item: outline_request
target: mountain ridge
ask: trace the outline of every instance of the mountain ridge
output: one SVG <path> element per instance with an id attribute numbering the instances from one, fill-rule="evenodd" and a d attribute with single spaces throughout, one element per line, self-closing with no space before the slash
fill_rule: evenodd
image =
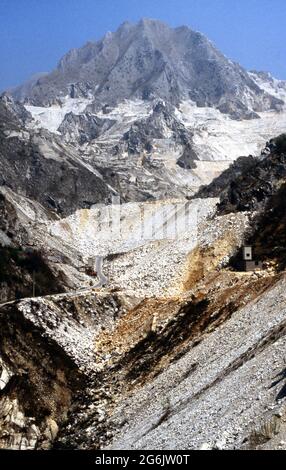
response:
<path id="1" fill-rule="evenodd" d="M 83 47 L 72 50 L 62 57 L 54 71 L 15 91 L 14 95 L 19 97 L 23 107 L 29 114 L 29 119 L 24 123 L 26 136 L 32 135 L 41 140 L 44 133 L 50 152 L 60 144 L 64 154 L 74 152 L 84 165 L 99 173 L 108 186 L 121 196 L 124 202 L 173 197 L 189 196 L 196 191 L 201 184 L 207 184 L 239 156 L 248 154 L 259 155 L 266 140 L 283 132 L 286 104 L 286 83 L 273 79 L 270 75 L 257 72 L 248 72 L 225 57 L 204 35 L 185 26 L 173 28 L 157 20 L 144 19 L 137 23 L 124 22 L 115 32 L 109 32 L 99 41 L 86 43 Z M 98 201 L 98 197 L 88 197 L 81 202 L 81 207 L 87 202 Z"/>
<path id="2" fill-rule="evenodd" d="M 106 104 L 114 106 L 124 99 L 134 98 L 146 100 L 158 97 L 176 105 L 184 99 L 191 99 L 199 106 L 213 106 L 225 113 L 234 116 L 245 117 L 257 112 L 269 109 L 279 109 L 283 102 L 260 88 L 247 72 L 239 65 L 227 59 L 202 33 L 196 32 L 185 26 L 173 28 L 158 20 L 143 19 L 137 23 L 124 22 L 114 33 L 108 33 L 99 41 L 86 43 L 83 47 L 71 50 L 61 58 L 56 69 L 33 83 L 26 90 L 20 87 L 11 94 L 33 105 L 50 105 L 67 95 L 73 97 L 92 97 L 97 106 L 101 107 Z"/>

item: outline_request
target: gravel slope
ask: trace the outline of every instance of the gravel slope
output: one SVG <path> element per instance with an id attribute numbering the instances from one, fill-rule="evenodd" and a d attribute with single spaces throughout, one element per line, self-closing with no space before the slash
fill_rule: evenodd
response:
<path id="1" fill-rule="evenodd" d="M 150 384 L 137 392 L 117 410 L 115 419 L 128 421 L 110 447 L 114 449 L 160 449 L 241 448 L 256 428 L 264 425 L 278 413 L 278 429 L 281 425 L 285 403 L 285 393 L 279 394 L 284 385 L 283 375 L 279 378 L 285 371 L 286 317 L 286 281 L 284 277 L 273 288 L 261 295 L 259 299 L 236 312 L 230 319 L 208 336 L 180 360 L 171 366 Z"/>

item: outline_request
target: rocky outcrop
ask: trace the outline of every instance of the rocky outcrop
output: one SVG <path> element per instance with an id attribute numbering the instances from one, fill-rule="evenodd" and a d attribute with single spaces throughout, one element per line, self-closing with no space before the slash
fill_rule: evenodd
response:
<path id="1" fill-rule="evenodd" d="M 101 119 L 88 113 L 81 115 L 76 115 L 70 111 L 65 117 L 58 130 L 64 135 L 67 140 L 72 141 L 76 141 L 81 145 L 99 137 L 103 133 L 111 128 L 115 121 L 108 119 Z"/>
<path id="2" fill-rule="evenodd" d="M 199 190 L 194 197 L 200 197 L 204 198 L 213 197 L 221 197 L 229 187 L 233 181 L 234 181 L 243 174 L 245 174 L 251 169 L 256 166 L 257 162 L 257 157 L 251 156 L 246 157 L 241 157 L 234 161 L 227 170 L 224 171 L 208 185 L 202 186 Z"/>
<path id="3" fill-rule="evenodd" d="M 286 251 L 285 246 L 286 240 L 285 238 L 286 230 L 285 205 L 286 201 L 286 187 L 284 181 L 281 187 L 272 195 L 268 196 L 264 209 L 257 214 L 254 218 L 251 231 L 246 238 L 246 244 L 253 246 L 256 259 L 263 261 L 264 266 L 270 266 L 278 272 L 285 271 L 286 265 Z M 238 265 L 240 253 L 238 253 L 232 261 L 233 266 Z"/>
<path id="4" fill-rule="evenodd" d="M 1 130 L 7 130 L 8 132 L 12 130 L 19 130 L 19 125 L 25 126 L 28 123 L 32 121 L 32 116 L 21 103 L 13 100 L 8 94 L 5 93 L 1 95 L 0 104 L 0 112 L 1 126 Z"/>
<path id="5" fill-rule="evenodd" d="M 64 290 L 63 283 L 57 278 L 48 265 L 43 254 L 35 250 L 30 249 L 28 250 L 21 247 L 0 247 L 0 303 L 2 303 L 16 299 L 32 296 L 39 296 L 59 292 Z"/>
<path id="6" fill-rule="evenodd" d="M 44 299 L 30 299 L 1 306 L 0 317 L 1 330 L 0 337 L 0 448 L 11 449 L 49 449 L 56 438 L 61 425 L 67 420 L 68 413 L 77 394 L 86 387 L 89 375 L 92 370 L 100 369 L 100 360 L 96 355 L 94 340 L 101 330 L 107 330 L 134 300 L 116 295 L 96 295 L 91 292 L 80 295 L 48 297 Z"/>
<path id="7" fill-rule="evenodd" d="M 269 142 L 259 158 L 251 156 L 247 157 L 241 157 L 236 161 L 224 172 L 209 185 L 200 189 L 195 197 L 216 197 L 220 196 L 219 213 L 223 214 L 235 211 L 252 211 L 257 210 L 267 203 L 270 197 L 275 195 L 285 179 L 286 173 L 286 156 L 284 146 L 284 138 L 282 135 L 281 138 L 273 139 Z"/>
<path id="8" fill-rule="evenodd" d="M 47 131 L 35 132 L 24 127 L 17 113 L 11 112 L 16 106 L 10 99 L 7 106 L 7 100 L 5 96 L 0 99 L 0 186 L 6 186 L 16 192 L 39 202 L 45 207 L 61 214 L 70 213 L 78 207 L 88 207 L 98 202 L 108 201 L 115 192 L 107 186 L 98 172 L 80 160 L 75 150 Z"/>
<path id="9" fill-rule="evenodd" d="M 33 295 L 37 296 L 64 291 L 64 283 L 54 273 L 48 263 L 44 252 L 41 247 L 33 244 L 30 235 L 31 226 L 19 216 L 15 202 L 13 203 L 6 192 L 0 190 L 0 303 Z"/>
<path id="10" fill-rule="evenodd" d="M 253 246 L 256 258 L 264 262 L 264 266 L 270 266 L 279 271 L 284 270 L 286 265 L 285 247 L 285 231 L 286 223 L 284 215 L 285 199 L 285 179 L 286 173 L 285 134 L 270 141 L 259 159 L 252 157 L 238 159 L 230 168 L 208 186 L 201 189 L 198 193 L 201 197 L 220 196 L 220 201 L 218 205 L 218 214 L 225 214 L 233 212 L 247 212 L 252 213 L 252 219 L 250 229 L 245 236 L 245 243 Z M 238 251 L 232 260 L 232 265 L 238 268 L 242 252 Z"/>
<path id="11" fill-rule="evenodd" d="M 168 138 L 173 140 L 176 144 L 191 147 L 192 134 L 175 116 L 175 108 L 164 102 L 160 101 L 157 102 L 148 118 L 134 122 L 128 132 L 123 135 L 123 140 L 127 142 L 127 146 L 128 152 L 137 154 L 145 150 L 147 153 L 151 153 L 153 149 L 152 143 L 158 140 Z"/>

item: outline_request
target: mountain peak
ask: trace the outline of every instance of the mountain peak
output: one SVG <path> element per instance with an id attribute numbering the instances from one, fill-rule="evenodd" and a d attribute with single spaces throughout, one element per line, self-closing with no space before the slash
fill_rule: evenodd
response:
<path id="1" fill-rule="evenodd" d="M 160 20 L 155 19 L 146 17 L 142 17 L 138 23 L 138 26 L 151 27 L 156 27 L 161 26 L 166 27 L 169 29 L 171 29 L 171 27 L 169 26 L 164 22 Z"/>
<path id="2" fill-rule="evenodd" d="M 117 31 L 119 32 L 124 31 L 128 31 L 132 28 L 134 27 L 134 23 L 133 23 L 129 21 L 124 21 L 119 27 Z"/>
<path id="3" fill-rule="evenodd" d="M 199 106 L 216 107 L 224 113 L 230 114 L 237 118 L 250 116 L 257 112 L 273 108 L 282 103 L 276 98 L 266 93 L 242 67 L 229 61 L 204 35 L 185 26 L 173 28 L 161 21 L 143 17 L 138 23 L 124 22 L 115 33 L 109 33 L 101 40 L 70 51 L 60 61 L 56 71 L 40 79 L 19 96 L 33 104 L 44 105 L 54 103 L 70 94 L 72 85 L 72 97 L 93 97 L 95 106 L 114 105 L 126 99 L 162 99 L 177 106 L 182 101 L 191 99 Z"/>

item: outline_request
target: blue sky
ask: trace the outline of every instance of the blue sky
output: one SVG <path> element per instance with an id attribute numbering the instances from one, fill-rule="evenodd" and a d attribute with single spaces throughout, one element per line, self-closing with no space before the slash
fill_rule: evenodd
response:
<path id="1" fill-rule="evenodd" d="M 249 69 L 268 70 L 278 78 L 286 79 L 286 0 L 281 0 L 0 0 L 0 90 L 19 84 L 35 73 L 52 70 L 56 65 L 60 57 L 73 47 L 79 47 L 89 40 L 99 39 L 107 30 L 113 31 L 125 20 L 136 21 L 142 17 L 158 18 L 174 26 L 185 24 L 207 35 L 225 55 Z"/>

